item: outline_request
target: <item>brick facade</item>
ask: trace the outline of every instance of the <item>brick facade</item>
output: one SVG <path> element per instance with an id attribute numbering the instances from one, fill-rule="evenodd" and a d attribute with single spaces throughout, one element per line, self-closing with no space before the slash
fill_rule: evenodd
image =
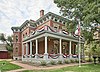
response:
<path id="1" fill-rule="evenodd" d="M 67 31 L 66 27 L 65 26 L 65 21 L 66 19 L 62 17 L 57 15 L 50 12 L 45 15 L 44 16 L 44 11 L 42 11 L 44 10 L 40 11 L 40 18 L 36 21 L 31 20 L 27 20 L 19 27 L 12 27 L 13 33 L 13 55 L 14 59 L 21 59 L 22 53 L 22 44 L 24 48 L 24 55 L 26 55 L 26 43 L 23 44 L 24 41 L 29 37 L 30 37 L 28 40 L 32 39 L 31 38 L 31 34 L 35 34 L 33 33 L 35 32 L 42 29 L 44 26 L 48 26 L 55 29 L 57 32 L 61 30 L 63 31 Z M 59 52 L 59 46 L 60 47 L 59 43 L 57 44 L 54 43 L 55 40 L 59 40 L 58 41 L 60 40 L 55 38 L 49 37 L 48 36 L 47 43 L 47 50 L 48 54 L 50 54 L 54 52 L 60 53 Z M 44 36 L 40 39 L 38 39 L 38 53 L 40 54 L 44 54 L 45 50 L 45 41 Z M 64 45 L 62 42 L 62 53 L 69 53 L 69 41 L 62 41 L 66 43 Z M 36 43 L 33 39 L 32 44 L 32 54 L 35 54 L 36 52 Z M 71 48 L 72 46 L 72 53 L 75 54 L 73 51 L 74 50 L 76 50 L 76 44 L 78 43 L 73 42 Z M 28 55 L 30 55 L 30 44 L 28 41 Z M 57 52 L 56 49 L 54 50 L 55 47 L 58 47 L 58 48 Z M 57 19 L 53 17 L 57 17 L 59 19 Z"/>

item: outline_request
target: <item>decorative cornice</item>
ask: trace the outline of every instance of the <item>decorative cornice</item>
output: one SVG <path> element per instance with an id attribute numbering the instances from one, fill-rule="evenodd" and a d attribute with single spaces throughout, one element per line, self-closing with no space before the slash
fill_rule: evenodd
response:
<path id="1" fill-rule="evenodd" d="M 69 21 L 67 19 L 63 17 L 58 15 L 51 12 L 48 12 L 48 13 L 41 17 L 37 20 L 36 19 L 36 24 L 40 25 L 40 23 L 45 22 L 43 21 L 51 20 L 62 23 L 63 24 L 65 24 L 66 21 Z M 42 21 L 43 22 L 41 22 L 41 21 Z"/>
<path id="2" fill-rule="evenodd" d="M 58 15 L 51 12 L 48 12 L 48 13 L 41 17 L 37 20 L 35 21 L 31 20 L 27 20 L 19 27 L 14 27 L 10 28 L 13 30 L 16 29 L 14 30 L 20 29 L 18 30 L 22 31 L 24 27 L 29 26 L 37 27 L 38 25 L 42 24 L 47 21 L 50 20 L 52 20 L 59 23 L 64 24 L 65 24 L 65 22 L 69 21 L 69 20 L 63 17 Z"/>

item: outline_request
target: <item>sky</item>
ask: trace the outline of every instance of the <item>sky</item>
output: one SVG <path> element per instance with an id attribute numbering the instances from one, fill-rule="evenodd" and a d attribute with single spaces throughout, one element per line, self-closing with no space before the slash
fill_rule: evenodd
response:
<path id="1" fill-rule="evenodd" d="M 41 10 L 43 9 L 45 13 L 43 14 L 49 13 L 47 12 L 52 12 L 56 14 L 60 15 L 59 10 L 61 9 L 57 8 L 56 4 L 54 4 L 53 0 L 0 0 L 0 33 L 3 33 L 7 35 L 12 35 L 13 33 L 11 29 L 11 27 L 15 26 L 19 26 L 24 22 L 27 20 L 33 19 L 31 20 L 37 20 L 40 16 L 40 10 Z"/>

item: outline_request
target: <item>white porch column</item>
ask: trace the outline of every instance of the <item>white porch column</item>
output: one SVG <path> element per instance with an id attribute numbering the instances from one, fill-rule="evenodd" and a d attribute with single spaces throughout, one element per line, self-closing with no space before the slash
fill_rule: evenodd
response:
<path id="1" fill-rule="evenodd" d="M 45 54 L 47 54 L 47 35 L 45 38 Z"/>
<path id="2" fill-rule="evenodd" d="M 38 54 L 38 40 L 36 38 L 36 54 Z"/>
<path id="3" fill-rule="evenodd" d="M 26 55 L 28 55 L 28 43 L 26 43 Z"/>
<path id="4" fill-rule="evenodd" d="M 45 36 L 45 48 L 44 59 L 47 60 L 48 58 L 47 47 L 47 36 Z"/>
<path id="5" fill-rule="evenodd" d="M 72 42 L 70 40 L 69 51 L 70 58 L 72 58 L 71 49 L 71 44 Z"/>
<path id="6" fill-rule="evenodd" d="M 76 43 L 76 50 L 75 54 L 79 55 L 78 54 L 78 45 Z"/>
<path id="7" fill-rule="evenodd" d="M 62 41 L 60 38 L 60 54 L 62 54 L 62 49 L 61 42 L 62 44 L 61 40 Z"/>
<path id="8" fill-rule="evenodd" d="M 32 58 L 32 41 L 30 41 L 30 58 Z"/>
<path id="9" fill-rule="evenodd" d="M 62 54 L 62 39 L 60 37 L 59 41 L 60 45 L 60 50 L 59 48 L 60 52 L 59 50 L 60 54 L 59 58 L 62 60 L 63 59 Z"/>
<path id="10" fill-rule="evenodd" d="M 38 40 L 36 38 L 36 50 L 35 59 L 39 58 L 38 57 Z"/>

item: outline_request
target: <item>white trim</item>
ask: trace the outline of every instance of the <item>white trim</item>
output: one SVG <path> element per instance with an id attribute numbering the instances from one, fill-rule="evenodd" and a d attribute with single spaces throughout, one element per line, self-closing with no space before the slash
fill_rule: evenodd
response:
<path id="1" fill-rule="evenodd" d="M 61 42 L 62 44 L 62 39 L 61 38 L 59 39 L 60 43 L 60 54 L 62 54 L 62 46 Z"/>
<path id="2" fill-rule="evenodd" d="M 47 36 L 56 38 L 60 39 L 60 38 L 64 40 L 76 42 L 78 43 L 78 40 L 72 39 L 70 39 L 66 37 L 55 35 L 49 33 L 45 33 L 43 34 L 42 34 L 31 39 L 24 42 L 23 43 L 29 42 L 37 39 L 43 37 Z M 82 42 L 80 43 L 85 43 L 83 42 Z"/>
<path id="3" fill-rule="evenodd" d="M 71 59 L 71 53 L 72 55 L 71 50 L 72 45 L 71 47 L 72 42 L 70 41 L 69 45 L 70 43 L 69 48 L 69 53 Z"/>
<path id="4" fill-rule="evenodd" d="M 32 41 L 30 41 L 30 55 L 32 55 Z"/>
<path id="5" fill-rule="evenodd" d="M 36 38 L 36 54 L 38 54 L 38 40 Z"/>
<path id="6" fill-rule="evenodd" d="M 45 36 L 45 54 L 47 54 L 47 36 Z"/>

